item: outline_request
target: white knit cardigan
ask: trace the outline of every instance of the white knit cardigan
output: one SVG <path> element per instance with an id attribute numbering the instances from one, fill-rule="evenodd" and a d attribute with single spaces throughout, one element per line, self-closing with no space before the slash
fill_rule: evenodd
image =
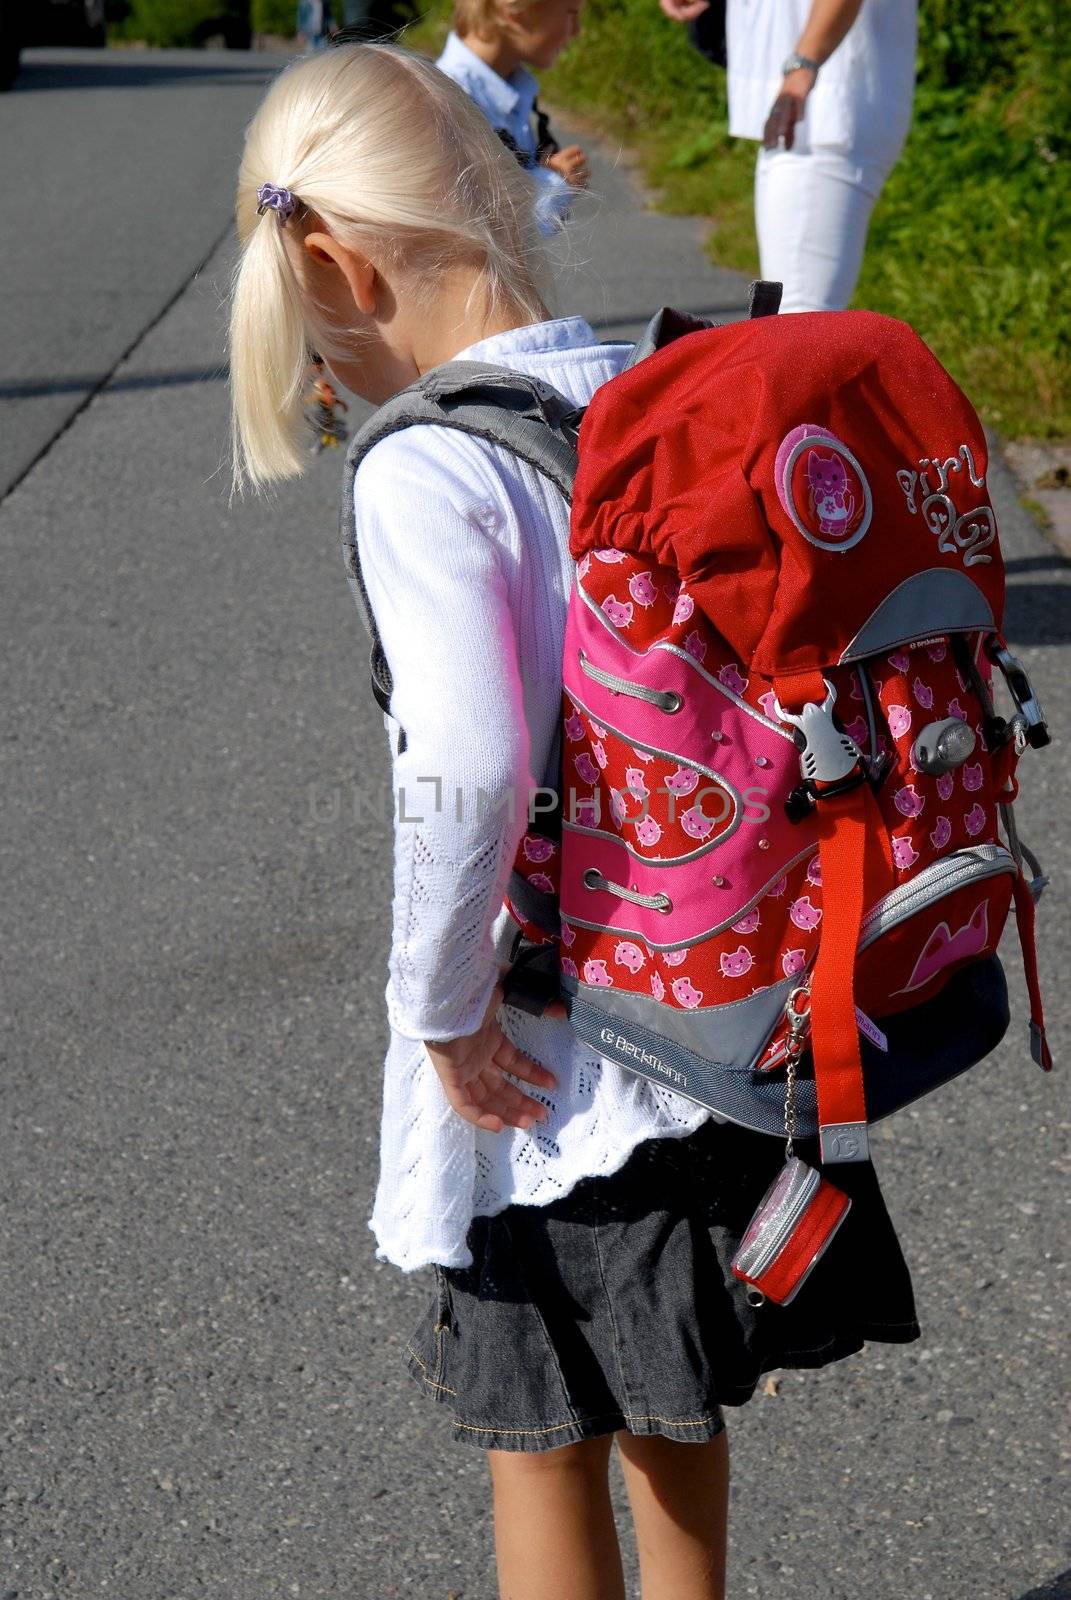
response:
<path id="1" fill-rule="evenodd" d="M 358 548 L 367 589 L 394 681 L 390 718 L 395 814 L 393 929 L 386 1000 L 392 1032 L 385 1067 L 379 1179 L 372 1217 L 377 1257 L 408 1271 L 433 1263 L 462 1268 L 473 1261 L 465 1239 L 473 1216 L 494 1214 L 511 1204 L 543 1205 L 561 1197 L 583 1176 L 614 1173 L 642 1139 L 690 1134 L 710 1115 L 705 1109 L 592 1053 L 562 1020 L 537 1019 L 507 1007 L 501 1015 L 508 1036 L 558 1078 L 555 1092 L 526 1089 L 550 1108 L 546 1123 L 494 1133 L 475 1128 L 451 1109 L 421 1041 L 446 1039 L 477 1031 L 499 972 L 491 937 L 523 823 L 528 786 L 541 781 L 560 711 L 562 653 L 566 608 L 574 571 L 568 548 L 568 512 L 559 495 L 538 473 L 496 446 L 444 429 L 420 425 L 378 443 L 358 468 L 355 485 Z M 571 317 L 512 330 L 460 351 L 459 358 L 495 363 L 541 377 L 579 405 L 622 368 L 629 347 L 599 344 L 585 320 Z M 497 802 L 512 791 L 519 797 L 514 823 Z M 405 729 L 405 752 L 397 754 L 399 728 Z"/>

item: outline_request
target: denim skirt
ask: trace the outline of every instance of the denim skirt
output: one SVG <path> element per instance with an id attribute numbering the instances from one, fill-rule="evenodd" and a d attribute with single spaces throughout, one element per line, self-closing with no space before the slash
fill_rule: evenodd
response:
<path id="1" fill-rule="evenodd" d="M 474 1259 L 468 1268 L 435 1267 L 436 1287 L 406 1349 L 407 1371 L 429 1396 L 449 1410 L 454 1438 L 490 1449 L 538 1451 L 621 1430 L 695 1442 L 708 1441 L 723 1428 L 721 1406 L 747 1402 L 764 1373 L 775 1368 L 820 1367 L 860 1350 L 866 1340 L 905 1343 L 920 1337 L 910 1277 L 871 1164 L 839 1165 L 828 1176 L 852 1197 L 852 1207 L 828 1250 L 790 1304 L 752 1306 L 729 1266 L 753 1213 L 785 1159 L 782 1141 L 710 1119 L 687 1137 L 645 1140 L 615 1174 L 582 1179 L 563 1197 L 545 1206 L 511 1205 L 496 1215 L 474 1217 L 467 1237 Z M 797 1141 L 797 1154 L 817 1167 L 817 1141 Z"/>

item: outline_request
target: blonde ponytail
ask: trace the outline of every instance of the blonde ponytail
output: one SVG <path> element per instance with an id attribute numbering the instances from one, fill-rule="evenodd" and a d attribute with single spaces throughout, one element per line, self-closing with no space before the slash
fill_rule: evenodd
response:
<path id="1" fill-rule="evenodd" d="M 422 58 L 386 45 L 350 45 L 331 48 L 293 64 L 277 78 L 248 129 L 235 210 L 242 250 L 232 285 L 230 348 L 234 487 L 257 486 L 298 475 L 305 464 L 300 446 L 302 389 L 311 346 L 327 357 L 345 352 L 347 330 L 332 329 L 310 289 L 303 235 L 319 226 L 341 241 L 387 258 L 431 304 L 440 274 L 461 263 L 475 267 L 486 306 L 491 312 L 507 307 L 532 322 L 546 315 L 542 289 L 545 266 L 529 181 L 465 93 Z M 258 215 L 257 189 L 266 184 L 286 187 L 299 203 L 292 217 L 268 208 Z"/>

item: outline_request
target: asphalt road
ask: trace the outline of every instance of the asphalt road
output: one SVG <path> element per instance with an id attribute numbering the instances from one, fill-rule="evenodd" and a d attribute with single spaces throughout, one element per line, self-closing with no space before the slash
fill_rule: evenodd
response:
<path id="1" fill-rule="evenodd" d="M 367 802 L 385 789 L 381 724 L 365 687 L 365 644 L 335 545 L 335 458 L 272 500 L 228 507 L 221 467 L 227 427 L 220 312 L 229 264 L 228 205 L 240 134 L 272 62 L 244 56 L 35 54 L 0 110 L 5 190 L 2 271 L 2 783 L 0 939 L 0 1599 L 259 1600 L 266 1596 L 494 1600 L 492 1537 L 482 1453 L 449 1440 L 446 1419 L 404 1377 L 401 1350 L 427 1296 L 429 1278 L 375 1263 L 366 1223 L 376 1175 L 388 873 L 387 828 Z M 1055 876 L 1042 916 L 1042 964 L 1061 1073 L 1046 1080 L 1028 1060 L 1018 957 L 1008 941 L 1017 1016 L 1007 1045 L 966 1079 L 881 1128 L 877 1162 L 913 1268 L 925 1338 L 910 1348 L 875 1348 L 820 1374 L 792 1374 L 733 1416 L 732 1596 L 780 1600 L 1054 1600 L 1071 1594 L 1059 1488 L 1068 1457 L 1064 1278 L 1069 994 L 1066 981 L 1068 571 L 993 472 L 1011 581 L 1010 630 L 1046 699 L 1061 743 L 1025 764 L 1021 824 Z M 704 263 L 695 223 L 645 213 L 623 172 L 600 154 L 601 210 L 571 233 L 560 304 L 589 313 L 608 334 L 634 330 L 661 301 L 729 315 L 741 305 L 741 281 Z"/>

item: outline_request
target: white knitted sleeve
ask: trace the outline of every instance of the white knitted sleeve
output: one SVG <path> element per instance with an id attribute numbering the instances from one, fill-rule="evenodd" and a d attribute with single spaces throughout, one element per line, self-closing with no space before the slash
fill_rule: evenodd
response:
<path id="1" fill-rule="evenodd" d="M 355 484 L 358 549 L 364 578 L 393 680 L 391 715 L 405 735 L 405 751 L 393 753 L 395 832 L 393 923 L 387 1003 L 391 1027 L 410 1039 L 441 1040 L 477 1031 L 499 971 L 490 936 L 525 820 L 530 782 L 528 740 L 515 631 L 499 547 L 486 530 L 489 474 L 472 479 L 470 452 L 442 448 L 442 430 L 411 428 L 376 445 L 358 469 Z"/>

